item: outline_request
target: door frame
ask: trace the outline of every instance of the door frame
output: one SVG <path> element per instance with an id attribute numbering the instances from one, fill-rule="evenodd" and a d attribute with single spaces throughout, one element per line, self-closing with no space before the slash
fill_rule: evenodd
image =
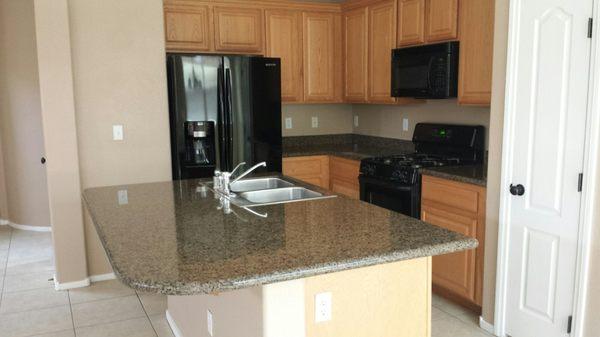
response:
<path id="1" fill-rule="evenodd" d="M 598 155 L 600 148 L 600 42 L 597 37 L 600 32 L 600 1 L 594 0 L 588 0 L 593 2 L 593 36 L 591 42 L 591 48 L 588 99 L 588 110 L 586 114 L 584 161 L 583 169 L 584 177 L 580 212 L 576 268 L 576 276 L 574 293 L 573 327 L 571 337 L 583 337 L 583 325 L 586 317 L 586 298 L 588 293 L 591 249 L 591 234 L 594 218 L 594 206 L 600 198 L 600 191 L 596 188 L 598 184 L 597 173 L 600 168 L 600 162 Z M 507 55 L 507 65 L 502 157 L 498 243 L 497 270 L 494 327 L 494 335 L 506 337 L 506 304 L 508 273 L 508 237 L 510 202 L 511 195 L 506 187 L 511 184 L 511 177 L 508 173 L 512 165 L 515 114 L 514 107 L 515 101 L 511 95 L 516 85 L 516 70 L 515 66 L 518 62 L 518 49 L 514 45 L 518 40 L 517 35 L 516 9 L 521 0 L 509 0 L 509 25 Z"/>

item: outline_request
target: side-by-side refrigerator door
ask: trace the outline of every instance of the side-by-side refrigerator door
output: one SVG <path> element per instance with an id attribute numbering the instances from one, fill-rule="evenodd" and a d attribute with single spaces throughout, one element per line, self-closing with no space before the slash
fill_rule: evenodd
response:
<path id="1" fill-rule="evenodd" d="M 282 172 L 281 108 L 280 67 L 279 59 L 272 59 L 253 57 L 232 56 L 225 58 L 226 105 L 231 127 L 228 148 L 229 148 L 230 162 L 234 166 L 241 162 L 245 162 L 249 165 L 265 161 L 268 167 L 259 169 L 255 172 Z"/>
<path id="2" fill-rule="evenodd" d="M 214 56 L 177 54 L 168 54 L 167 61 L 172 158 L 173 180 L 210 177 L 220 165 L 221 150 L 219 146 L 222 126 L 220 118 L 222 107 L 222 92 L 219 87 L 219 74 L 223 68 L 223 58 Z"/>

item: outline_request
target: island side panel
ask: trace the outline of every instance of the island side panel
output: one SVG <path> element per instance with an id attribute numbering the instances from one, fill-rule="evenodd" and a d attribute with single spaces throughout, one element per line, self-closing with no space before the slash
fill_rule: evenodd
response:
<path id="1" fill-rule="evenodd" d="M 306 321 L 306 336 L 315 337 L 346 336 L 363 337 L 382 337 L 429 337 L 431 317 L 431 257 L 385 264 L 307 278 L 305 283 Z M 324 292 L 332 292 L 332 321 L 315 323 L 315 295 Z"/>
<path id="2" fill-rule="evenodd" d="M 228 336 L 263 337 L 263 311 L 262 286 L 211 295 L 179 296 L 168 296 L 168 313 L 169 323 L 174 331 L 178 330 L 182 337 L 209 337 L 207 319 L 207 309 L 211 312 L 213 319 L 213 337 Z"/>
<path id="3" fill-rule="evenodd" d="M 206 314 L 209 309 L 213 316 L 213 337 L 241 336 L 248 337 L 321 337 L 342 336 L 365 337 L 431 337 L 431 256 L 412 260 L 389 263 L 327 274 L 212 295 L 178 296 L 168 296 L 169 322 L 174 330 L 178 330 L 181 337 L 209 337 Z M 315 295 L 327 292 L 332 293 L 332 320 L 315 324 Z"/>

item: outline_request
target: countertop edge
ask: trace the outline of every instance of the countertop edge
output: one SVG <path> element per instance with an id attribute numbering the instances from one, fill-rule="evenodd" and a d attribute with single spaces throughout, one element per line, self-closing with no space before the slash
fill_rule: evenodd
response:
<path id="1" fill-rule="evenodd" d="M 160 293 L 164 295 L 177 296 L 204 295 L 230 291 L 269 284 L 287 281 L 366 267 L 389 263 L 398 262 L 468 250 L 477 248 L 479 244 L 476 239 L 468 239 L 458 243 L 442 244 L 380 256 L 372 256 L 366 258 L 316 266 L 298 271 L 289 271 L 279 272 L 268 275 L 258 275 L 251 279 L 228 280 L 206 283 L 186 283 L 178 282 L 171 284 L 146 282 L 132 279 L 120 272 L 113 263 L 109 261 L 115 272 L 117 279 L 126 285 L 136 290 L 140 291 Z M 426 248 L 427 252 L 420 252 Z"/>

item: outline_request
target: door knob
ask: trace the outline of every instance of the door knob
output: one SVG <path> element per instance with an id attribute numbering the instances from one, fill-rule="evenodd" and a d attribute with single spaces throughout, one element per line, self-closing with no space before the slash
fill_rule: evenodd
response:
<path id="1" fill-rule="evenodd" d="M 40 161 L 41 161 L 41 164 L 45 164 L 46 162 L 46 158 L 44 157 L 42 157 Z"/>
<path id="2" fill-rule="evenodd" d="M 510 187 L 510 193 L 513 195 L 517 196 L 521 196 L 525 194 L 525 190 L 524 186 L 520 184 L 516 185 L 516 186 L 511 184 Z"/>

